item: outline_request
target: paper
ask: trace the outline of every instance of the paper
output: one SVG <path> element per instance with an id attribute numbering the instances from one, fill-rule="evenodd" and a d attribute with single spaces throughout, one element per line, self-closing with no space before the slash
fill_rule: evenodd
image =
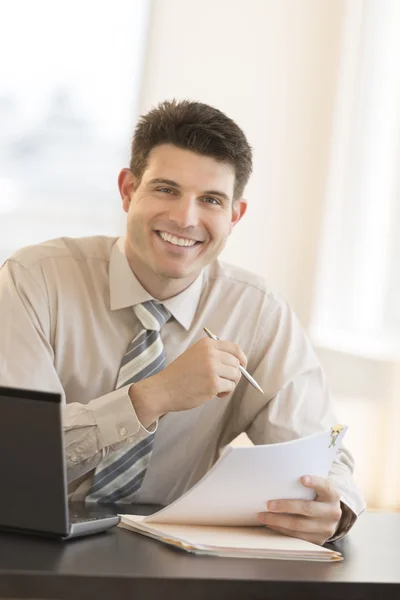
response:
<path id="1" fill-rule="evenodd" d="M 261 526 L 256 514 L 267 510 L 266 501 L 273 499 L 313 499 L 316 492 L 301 485 L 300 478 L 307 474 L 327 477 L 336 453 L 339 449 L 347 428 L 338 424 L 325 432 L 279 444 L 237 448 L 228 447 L 214 466 L 195 486 L 169 506 L 148 517 L 133 515 L 121 515 L 120 527 L 131 530 L 192 553 L 229 557 L 237 557 L 325 561 L 342 560 L 341 554 L 300 539 L 285 536 Z"/>
<path id="2" fill-rule="evenodd" d="M 220 527 L 147 523 L 143 516 L 127 515 L 122 515 L 120 527 L 132 530 L 183 550 L 197 554 L 210 554 L 223 557 L 248 558 L 262 558 L 294 560 L 323 561 L 342 560 L 341 554 L 300 539 L 286 536 L 261 527 Z"/>
<path id="3" fill-rule="evenodd" d="M 248 526 L 259 525 L 256 513 L 266 511 L 266 502 L 273 499 L 313 499 L 316 492 L 301 485 L 300 478 L 307 474 L 327 477 L 335 456 L 341 444 L 347 428 L 341 426 L 338 432 L 337 427 L 330 430 L 284 443 L 246 447 L 228 447 L 213 467 L 196 485 L 170 505 L 145 519 L 147 523 L 162 523 L 200 525 Z"/>

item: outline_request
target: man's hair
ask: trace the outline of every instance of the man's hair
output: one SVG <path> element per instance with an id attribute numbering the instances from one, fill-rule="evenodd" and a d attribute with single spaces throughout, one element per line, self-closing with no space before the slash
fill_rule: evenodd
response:
<path id="1" fill-rule="evenodd" d="M 219 162 L 227 164 L 234 168 L 235 176 L 234 199 L 241 197 L 252 170 L 252 150 L 243 132 L 235 122 L 220 111 L 206 104 L 185 100 L 181 101 L 173 100 L 163 102 L 144 115 L 140 117 L 132 139 L 130 169 L 135 176 L 140 180 L 146 168 L 148 157 L 153 148 L 162 144 L 168 144 L 213 158 Z"/>

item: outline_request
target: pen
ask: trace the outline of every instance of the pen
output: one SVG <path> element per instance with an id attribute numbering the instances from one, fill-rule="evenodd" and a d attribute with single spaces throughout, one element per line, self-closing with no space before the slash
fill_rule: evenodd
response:
<path id="1" fill-rule="evenodd" d="M 264 394 L 263 390 L 262 389 L 258 384 L 244 368 L 240 365 L 239 364 L 239 369 L 242 374 L 253 386 L 254 387 L 263 394 Z M 219 338 L 213 334 L 205 327 L 203 328 L 206 334 L 212 339 L 219 342 Z"/>

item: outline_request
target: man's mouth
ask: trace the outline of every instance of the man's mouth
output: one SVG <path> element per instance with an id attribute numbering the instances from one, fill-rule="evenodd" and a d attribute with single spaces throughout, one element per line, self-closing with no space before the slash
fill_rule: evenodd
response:
<path id="1" fill-rule="evenodd" d="M 156 231 L 156 234 L 164 241 L 176 246 L 185 247 L 191 247 L 203 243 L 199 240 L 198 240 L 177 236 L 164 231 Z"/>

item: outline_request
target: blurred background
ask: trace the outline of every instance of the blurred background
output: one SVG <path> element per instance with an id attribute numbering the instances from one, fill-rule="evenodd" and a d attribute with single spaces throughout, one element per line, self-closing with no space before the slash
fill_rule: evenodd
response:
<path id="1" fill-rule="evenodd" d="M 0 0 L 0 263 L 17 248 L 53 237 L 124 233 L 124 219 L 117 188 L 118 170 L 128 165 L 130 139 L 138 115 L 164 99 L 188 98 L 209 103 L 224 111 L 242 127 L 255 151 L 254 173 L 247 190 L 248 212 L 230 239 L 222 258 L 261 274 L 287 298 L 308 333 L 327 372 L 340 420 L 348 424 L 347 443 L 357 460 L 356 478 L 371 508 L 389 510 L 400 508 L 400 343 L 400 216 L 399 185 L 400 97 L 400 2 L 396 0 L 51 0 Z"/>

